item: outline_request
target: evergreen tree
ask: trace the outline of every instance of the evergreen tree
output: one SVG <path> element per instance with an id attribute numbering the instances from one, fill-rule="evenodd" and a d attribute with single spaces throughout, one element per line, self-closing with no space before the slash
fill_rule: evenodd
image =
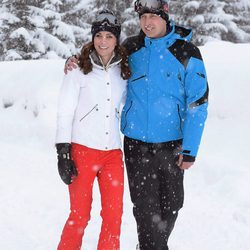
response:
<path id="1" fill-rule="evenodd" d="M 32 59 L 35 51 L 34 46 L 32 43 L 33 33 L 36 28 L 31 21 L 29 10 L 29 6 L 35 6 L 39 4 L 39 0 L 21 0 L 17 1 L 13 0 L 6 0 L 2 2 L 2 10 L 1 17 L 2 15 L 1 29 L 2 37 L 1 35 L 2 43 L 1 49 L 3 53 L 1 57 L 7 60 L 26 59 Z"/>
<path id="2" fill-rule="evenodd" d="M 65 58 L 76 52 L 75 49 L 75 38 L 72 30 L 69 24 L 65 23 L 62 19 L 62 15 L 61 11 L 64 11 L 65 6 L 67 6 L 66 1 L 63 2 L 59 0 L 44 0 L 41 4 L 41 9 L 37 10 L 33 9 L 34 11 L 38 11 L 40 17 L 42 17 L 45 24 L 43 27 L 38 28 L 37 33 L 36 31 L 35 37 L 42 43 L 45 48 L 46 52 L 46 57 L 59 56 Z"/>
<path id="3" fill-rule="evenodd" d="M 138 34 L 139 30 L 139 19 L 137 14 L 134 10 L 134 0 L 125 0 L 121 1 L 113 0 L 96 0 L 87 2 L 82 0 L 0 0 L 0 60 L 7 60 L 28 59 L 62 57 L 66 58 L 70 55 L 78 53 L 83 44 L 91 40 L 90 27 L 98 11 L 104 8 L 111 10 L 120 18 L 122 25 L 122 31 L 121 40 L 130 35 Z M 191 1 L 187 0 L 170 0 L 170 18 L 174 20 L 177 25 L 183 25 L 193 29 L 193 42 L 197 45 L 201 45 L 212 39 L 231 41 L 236 43 L 241 42 L 250 42 L 250 0 L 195 0 Z"/>
<path id="4" fill-rule="evenodd" d="M 213 0 L 204 0 L 203 2 L 202 0 L 197 11 L 197 14 L 194 21 L 198 20 L 198 22 L 193 22 L 194 26 L 196 26 L 196 30 L 197 34 L 195 37 L 195 41 L 196 40 L 198 45 L 201 45 L 214 38 L 215 39 L 222 40 L 228 32 L 227 24 L 227 20 L 229 20 L 230 16 L 226 14 L 223 10 L 225 3 L 221 1 Z"/>
<path id="5" fill-rule="evenodd" d="M 126 37 L 127 36 L 132 36 L 139 33 L 140 29 L 139 24 L 139 18 L 138 14 L 134 11 L 134 1 L 125 1 L 125 8 L 124 10 L 120 10 L 120 13 L 122 13 L 122 29 Z"/>
<path id="6" fill-rule="evenodd" d="M 72 31 L 75 38 L 75 42 L 74 42 L 76 50 L 77 51 L 78 51 L 82 48 L 83 44 L 86 44 L 91 38 L 90 32 L 91 22 L 89 16 L 90 14 L 91 16 L 92 11 L 89 6 L 89 4 L 86 4 L 80 0 L 63 0 L 63 4 L 61 8 L 61 13 L 62 21 L 70 25 L 70 27 Z"/>
<path id="7" fill-rule="evenodd" d="M 250 42 L 250 1 L 248 0 L 225 0 L 225 2 L 224 11 L 231 16 L 231 22 L 228 22 L 228 31 L 227 35 L 222 39 L 227 40 L 237 43 L 240 42 Z"/>
<path id="8" fill-rule="evenodd" d="M 77 18 L 72 11 L 76 5 L 81 1 L 79 0 L 66 0 L 62 1 L 58 0 L 37 0 L 33 1 L 29 0 L 22 0 L 18 1 L 12 0 L 5 0 L 2 4 L 0 13 L 1 17 L 1 32 L 0 39 L 3 41 L 0 46 L 1 60 L 34 59 L 43 57 L 47 58 L 56 57 L 61 57 L 66 58 L 71 55 L 77 53 L 77 39 L 83 42 L 82 34 L 86 33 L 86 27 L 82 28 L 77 25 Z M 77 34 L 81 34 L 81 39 L 78 38 Z M 65 23 L 70 20 L 72 22 Z"/>
<path id="9" fill-rule="evenodd" d="M 249 35 L 250 21 L 249 13 L 250 15 L 249 1 L 239 0 L 228 0 L 224 1 L 218 0 L 207 0 L 189 1 L 185 0 L 180 2 L 179 0 L 174 0 L 170 2 L 170 12 L 172 17 L 178 24 L 190 27 L 193 29 L 193 41 L 198 45 L 202 45 L 213 39 L 220 40 L 224 40 L 234 42 L 245 42 L 249 41 Z"/>

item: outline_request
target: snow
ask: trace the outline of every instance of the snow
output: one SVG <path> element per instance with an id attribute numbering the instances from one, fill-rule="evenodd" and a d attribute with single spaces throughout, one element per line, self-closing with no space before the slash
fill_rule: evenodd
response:
<path id="1" fill-rule="evenodd" d="M 10 38 L 18 38 L 22 36 L 23 36 L 23 38 L 27 41 L 28 45 L 32 39 L 32 38 L 29 33 L 25 28 L 21 27 L 22 28 L 19 28 L 15 30 L 10 34 Z"/>
<path id="2" fill-rule="evenodd" d="M 183 7 L 186 12 L 186 10 L 187 8 L 187 12 L 189 10 L 193 11 L 196 10 L 197 11 L 200 5 L 201 4 L 197 1 L 190 1 L 186 3 L 185 4 Z"/>
<path id="3" fill-rule="evenodd" d="M 192 20 L 192 22 L 198 25 L 199 24 L 200 25 L 204 23 L 205 21 L 205 19 L 203 15 L 199 15 L 195 16 Z"/>
<path id="4" fill-rule="evenodd" d="M 39 28 L 46 28 L 48 26 L 45 21 L 45 18 L 41 16 L 34 16 L 36 15 L 33 16 L 28 18 L 31 23 L 35 26 Z"/>
<path id="5" fill-rule="evenodd" d="M 43 250 L 56 249 L 62 229 L 69 212 L 69 204 L 67 187 L 62 182 L 57 174 L 56 157 L 54 146 L 57 98 L 63 75 L 64 60 L 39 60 L 31 61 L 0 62 L 0 139 L 0 153 L 1 171 L 0 194 L 0 227 L 1 249 L 8 250 Z M 185 173 L 185 207 L 181 210 L 169 243 L 171 250 L 249 250 L 250 220 L 250 191 L 249 178 L 250 172 L 248 156 L 249 152 L 250 124 L 249 80 L 250 76 L 248 57 L 250 53 L 250 44 L 233 44 L 225 42 L 211 42 L 200 48 L 206 65 L 210 88 L 210 101 L 209 114 L 198 158 L 196 164 Z M 121 250 L 134 250 L 137 242 L 136 229 L 126 179 L 124 203 L 124 212 L 121 239 Z M 91 220 L 86 230 L 82 250 L 92 250 L 96 249 L 100 226 L 100 200 L 98 187 L 95 183 Z"/>
<path id="6" fill-rule="evenodd" d="M 36 33 L 36 35 L 43 43 L 47 50 L 52 51 L 54 51 L 57 55 L 66 57 L 66 58 L 72 55 L 75 51 L 74 47 L 64 43 L 56 37 L 46 32 L 41 29 L 38 29 Z M 70 49 L 71 46 L 71 51 Z"/>
<path id="7" fill-rule="evenodd" d="M 89 0 L 81 0 L 77 6 L 75 8 L 77 9 L 86 8 L 86 6 L 87 6 L 92 2 Z"/>
<path id="8" fill-rule="evenodd" d="M 56 35 L 66 40 L 67 40 L 67 39 L 72 41 L 75 42 L 75 38 L 72 30 L 70 26 L 58 20 L 54 20 L 53 23 L 54 28 L 53 29 L 53 35 Z"/>
<path id="9" fill-rule="evenodd" d="M 3 10 L 1 10 L 0 16 L 1 22 L 4 20 L 9 20 L 7 21 L 11 24 L 16 23 L 20 21 L 20 19 L 16 17 L 16 16 L 12 14 L 7 12 L 3 12 Z"/>
<path id="10" fill-rule="evenodd" d="M 16 52 L 17 51 L 13 49 L 9 49 L 11 50 L 8 50 L 6 54 L 8 54 L 6 56 L 6 60 L 21 60 L 22 59 L 21 55 Z"/>
<path id="11" fill-rule="evenodd" d="M 250 4 L 249 0 L 241 0 L 241 2 L 240 0 L 238 4 L 237 4 L 239 9 L 244 10 L 242 11 L 246 10 L 249 10 L 250 8 Z"/>
<path id="12" fill-rule="evenodd" d="M 228 31 L 227 27 L 221 23 L 217 22 L 218 23 L 206 23 L 203 25 L 205 30 L 209 32 L 211 32 L 211 30 L 221 31 L 225 33 L 229 32 Z M 214 36 L 220 38 L 220 34 L 216 34 L 215 32 Z"/>

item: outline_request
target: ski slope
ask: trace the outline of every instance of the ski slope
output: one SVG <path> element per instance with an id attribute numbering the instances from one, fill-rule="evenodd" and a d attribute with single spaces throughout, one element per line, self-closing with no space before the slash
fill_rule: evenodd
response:
<path id="1" fill-rule="evenodd" d="M 56 155 L 54 146 L 57 98 L 63 75 L 64 60 L 39 60 L 30 61 L 0 62 L 0 170 L 1 174 L 0 189 L 0 250 L 55 250 L 59 240 L 62 229 L 69 212 L 69 203 L 67 187 L 62 182 L 57 174 Z M 249 100 L 250 86 L 250 73 L 249 66 L 250 44 L 233 44 L 225 42 L 211 42 L 200 48 L 207 68 L 210 90 L 210 100 L 209 114 L 198 158 L 196 164 L 185 173 L 185 201 L 184 208 L 180 211 L 176 226 L 170 238 L 169 244 L 171 250 L 250 250 L 250 182 L 249 144 L 250 138 L 250 104 Z M 134 250 L 137 243 L 136 225 L 132 213 L 132 208 L 126 179 L 124 202 L 124 212 L 121 239 L 121 250 Z M 82 250 L 96 250 L 101 221 L 100 214 L 100 200 L 98 186 L 95 184 L 92 217 L 85 233 Z"/>

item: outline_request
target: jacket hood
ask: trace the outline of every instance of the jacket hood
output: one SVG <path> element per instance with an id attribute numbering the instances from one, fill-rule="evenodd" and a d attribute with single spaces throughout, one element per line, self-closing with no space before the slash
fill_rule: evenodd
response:
<path id="1" fill-rule="evenodd" d="M 190 41 L 192 36 L 192 29 L 186 28 L 181 26 L 175 25 L 173 21 L 172 20 L 173 26 L 171 25 L 172 26 L 174 30 L 174 34 L 179 35 L 180 37 L 179 39 L 187 40 Z"/>

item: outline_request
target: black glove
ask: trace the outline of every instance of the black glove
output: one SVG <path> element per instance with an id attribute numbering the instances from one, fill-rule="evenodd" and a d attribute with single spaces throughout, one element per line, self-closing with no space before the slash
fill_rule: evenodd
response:
<path id="1" fill-rule="evenodd" d="M 77 170 L 75 166 L 74 162 L 71 157 L 71 144 L 67 143 L 58 143 L 60 144 L 56 144 L 56 146 L 58 157 L 58 168 L 59 174 L 64 183 L 68 185 L 72 183 L 73 179 L 71 178 L 78 175 Z"/>

